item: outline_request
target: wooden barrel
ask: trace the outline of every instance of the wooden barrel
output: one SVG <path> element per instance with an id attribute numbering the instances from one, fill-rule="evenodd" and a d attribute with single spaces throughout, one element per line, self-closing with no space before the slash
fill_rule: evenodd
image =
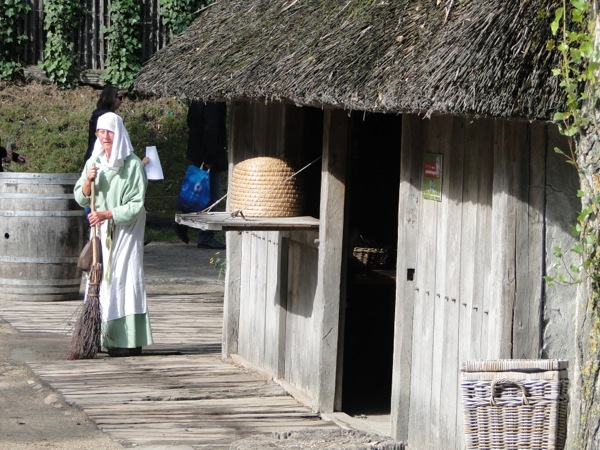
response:
<path id="1" fill-rule="evenodd" d="M 0 180 L 0 298 L 27 301 L 55 301 L 80 299 L 81 272 L 77 267 L 77 259 L 83 245 L 83 209 L 74 201 L 73 189 L 79 174 L 6 173 L 1 172 Z"/>

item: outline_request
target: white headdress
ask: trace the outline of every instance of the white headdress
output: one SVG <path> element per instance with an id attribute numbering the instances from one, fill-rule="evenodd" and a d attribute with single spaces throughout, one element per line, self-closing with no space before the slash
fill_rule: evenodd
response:
<path id="1" fill-rule="evenodd" d="M 113 112 L 109 112 L 102 115 L 98 118 L 96 129 L 99 130 L 101 129 L 113 132 L 114 136 L 110 159 L 107 163 L 108 167 L 113 170 L 117 170 L 123 166 L 126 157 L 133 153 L 133 148 L 128 133 L 123 124 L 122 118 Z M 99 139 L 96 139 L 93 152 L 91 157 L 98 157 L 105 153 Z"/>

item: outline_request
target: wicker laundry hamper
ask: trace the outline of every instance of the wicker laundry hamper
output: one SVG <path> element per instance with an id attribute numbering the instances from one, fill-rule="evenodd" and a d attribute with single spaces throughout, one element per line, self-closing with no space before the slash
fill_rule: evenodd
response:
<path id="1" fill-rule="evenodd" d="M 541 449 L 563 449 L 565 444 L 567 425 L 568 389 L 567 360 L 491 360 L 489 361 L 470 361 L 461 364 L 461 384 L 467 449 Z"/>
<path id="2" fill-rule="evenodd" d="M 298 177 L 293 175 L 294 171 L 286 161 L 280 158 L 270 157 L 257 157 L 245 160 L 235 165 L 233 171 L 229 195 L 230 199 L 230 208 L 232 212 L 239 211 L 246 217 L 291 217 L 301 215 L 304 207 L 304 198 Z"/>

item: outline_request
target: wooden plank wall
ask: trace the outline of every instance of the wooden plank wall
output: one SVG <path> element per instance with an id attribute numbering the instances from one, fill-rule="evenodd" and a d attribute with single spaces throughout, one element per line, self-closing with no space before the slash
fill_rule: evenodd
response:
<path id="1" fill-rule="evenodd" d="M 465 175 L 463 201 L 463 211 L 474 217 L 472 235 L 469 229 L 464 230 L 465 237 L 471 235 L 478 244 L 473 246 L 471 239 L 463 240 L 463 250 L 461 280 L 462 298 L 474 298 L 470 309 L 466 308 L 462 310 L 461 321 L 466 326 L 461 328 L 460 356 L 462 361 L 474 355 L 482 357 L 487 354 L 487 340 L 482 337 L 486 335 L 487 321 L 489 311 L 491 280 L 490 257 L 492 244 L 488 238 L 492 214 L 492 189 L 493 177 L 492 150 L 493 140 L 488 138 L 493 127 L 493 120 L 483 119 L 476 122 L 467 120 L 465 142 Z M 472 271 L 469 262 L 472 257 Z M 469 225 L 468 219 L 464 224 Z"/>
<path id="2" fill-rule="evenodd" d="M 447 385 L 458 385 L 459 363 L 458 359 L 460 319 L 460 313 L 466 305 L 460 294 L 460 283 L 462 279 L 462 261 L 460 257 L 461 244 L 465 236 L 455 230 L 468 231 L 468 226 L 463 227 L 461 206 L 464 174 L 464 151 L 459 151 L 446 161 L 443 168 L 444 179 L 456 181 L 443 184 L 443 194 L 447 198 L 442 204 L 441 212 L 442 216 L 438 226 L 438 249 L 446 249 L 438 256 L 440 263 L 440 279 L 437 284 L 434 301 L 440 301 L 442 315 L 436 313 L 436 330 L 443 330 L 443 333 L 435 333 L 434 349 L 442 349 L 434 352 L 434 362 L 439 361 L 440 369 L 434 372 L 432 395 L 434 410 L 435 436 L 443 442 L 456 442 L 456 415 L 447 420 L 446 413 L 457 409 L 457 397 L 447 393 Z M 464 121 L 457 117 L 452 117 L 439 124 L 442 139 L 436 144 L 444 155 L 451 155 L 454 149 L 462 147 L 464 140 Z"/>
<path id="3" fill-rule="evenodd" d="M 289 272 L 286 326 L 285 369 L 285 382 L 304 392 L 316 392 L 317 383 L 319 338 L 318 322 L 314 321 L 315 313 L 315 302 L 317 282 L 318 248 L 313 248 L 296 241 L 290 241 L 289 248 Z"/>
<path id="4" fill-rule="evenodd" d="M 548 126 L 537 122 L 529 125 L 529 133 L 530 151 L 528 168 L 528 173 L 523 175 L 529 179 L 529 186 L 526 192 L 522 191 L 523 196 L 527 195 L 528 202 L 522 202 L 523 209 L 517 215 L 519 220 L 518 224 L 517 235 L 520 239 L 517 243 L 517 267 L 526 268 L 517 271 L 517 285 L 526 288 L 517 290 L 517 300 L 515 305 L 512 342 L 514 343 L 512 351 L 512 358 L 530 358 L 532 354 L 540 356 L 540 350 L 542 346 L 542 331 L 543 285 L 542 278 L 545 274 L 544 265 L 537 264 L 532 262 L 545 260 L 546 251 L 544 247 L 545 239 L 546 169 L 546 154 L 547 144 L 550 140 Z"/>
<path id="5" fill-rule="evenodd" d="M 544 214 L 546 125 L 523 122 L 434 116 L 427 120 L 414 115 L 404 115 L 403 130 L 399 220 L 397 307 L 392 408 L 392 431 L 395 438 L 405 441 L 414 449 L 464 448 L 462 408 L 459 389 L 460 362 L 471 359 L 538 358 L 541 351 L 541 334 L 542 276 L 544 269 Z M 426 152 L 443 153 L 442 202 L 421 199 L 423 156 Z M 415 268 L 414 280 L 410 281 L 406 273 Z"/>
<path id="6" fill-rule="evenodd" d="M 331 295 L 329 283 L 333 277 L 341 277 L 339 266 L 335 273 L 329 273 L 334 265 L 331 258 L 320 260 L 316 232 L 263 232 L 251 231 L 242 233 L 228 232 L 228 263 L 226 279 L 224 347 L 225 356 L 234 353 L 249 365 L 259 369 L 301 394 L 315 408 L 319 408 L 317 397 L 327 390 L 328 409 L 332 411 L 336 385 L 337 331 L 325 333 L 324 328 L 336 327 L 339 314 L 339 294 Z M 301 154 L 303 110 L 290 106 L 241 103 L 233 106 L 230 142 L 231 155 L 230 175 L 235 163 L 249 157 L 262 156 L 289 156 L 290 161 L 297 164 Z M 326 357 L 321 354 L 323 343 L 321 337 L 326 334 L 333 340 Z M 328 316 L 336 316 L 335 324 L 323 319 L 326 311 Z M 331 228 L 341 233 L 341 224 Z M 343 206 L 343 201 L 335 201 L 336 207 Z M 318 369 L 324 364 L 329 367 L 326 371 Z M 338 289 L 340 283 L 330 283 Z M 317 275 L 322 270 L 321 279 Z"/>
<path id="7" fill-rule="evenodd" d="M 239 337 L 238 344 L 238 355 L 252 364 L 275 376 L 279 376 L 279 359 L 281 351 L 279 347 L 279 335 L 281 326 L 282 306 L 282 294 L 278 280 L 281 276 L 282 267 L 280 257 L 281 237 L 279 232 L 244 232 L 242 239 L 242 291 L 240 307 Z"/>
<path id="8" fill-rule="evenodd" d="M 235 353 L 244 360 L 274 376 L 279 375 L 279 356 L 281 352 L 278 339 L 282 313 L 279 277 L 283 266 L 280 259 L 281 237 L 278 231 L 263 232 L 251 231 L 242 233 L 232 232 L 227 233 L 228 244 L 227 249 L 228 266 L 226 299 L 226 326 L 224 332 L 227 336 L 228 345 L 224 350 L 228 354 Z M 239 103 L 233 105 L 230 132 L 230 176 L 236 163 L 251 157 L 262 156 L 279 156 L 283 148 L 283 126 L 286 106 L 280 105 L 267 106 L 259 103 Z"/>
<path id="9" fill-rule="evenodd" d="M 266 232 L 251 231 L 242 233 L 228 232 L 228 269 L 225 307 L 226 325 L 224 333 L 227 344 L 223 347 L 226 355 L 234 353 L 250 364 L 277 378 L 285 378 L 286 321 L 294 322 L 287 313 L 288 248 L 293 240 L 293 234 L 272 231 Z M 287 126 L 292 130 L 298 130 L 298 113 L 292 123 L 288 121 L 288 115 L 295 112 L 290 106 L 243 103 L 233 104 L 230 143 L 231 155 L 230 175 L 236 163 L 251 157 L 262 156 L 284 156 L 288 153 L 295 155 L 294 143 L 290 141 Z M 297 254 L 291 249 L 292 256 Z"/>
<path id="10" fill-rule="evenodd" d="M 226 283 L 224 313 L 223 348 L 223 357 L 233 354 L 238 354 L 242 355 L 249 351 L 247 347 L 239 348 L 241 315 L 242 293 L 247 293 L 250 286 L 250 275 L 246 269 L 251 260 L 252 244 L 253 237 L 266 235 L 266 232 L 256 233 L 226 232 L 227 244 L 226 256 L 227 258 Z M 231 182 L 233 170 L 236 164 L 248 158 L 270 154 L 262 137 L 266 135 L 265 128 L 267 109 L 266 105 L 241 102 L 237 102 L 229 105 L 229 134 L 228 138 L 229 150 L 229 178 Z M 271 153 L 275 153 L 279 143 L 276 141 L 271 144 Z M 241 334 L 246 339 L 250 331 L 246 327 Z M 246 304 L 244 314 L 249 312 Z M 256 344 L 261 345 L 262 341 Z"/>

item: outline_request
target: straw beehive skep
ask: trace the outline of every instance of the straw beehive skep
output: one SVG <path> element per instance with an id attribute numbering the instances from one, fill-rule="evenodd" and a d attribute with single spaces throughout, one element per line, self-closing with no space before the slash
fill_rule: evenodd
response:
<path id="1" fill-rule="evenodd" d="M 240 162 L 234 167 L 231 184 L 230 197 L 230 210 L 234 211 L 241 211 L 245 217 L 291 217 L 301 215 L 304 205 L 304 198 L 299 181 L 290 165 L 284 159 L 272 157 L 257 157 Z"/>

